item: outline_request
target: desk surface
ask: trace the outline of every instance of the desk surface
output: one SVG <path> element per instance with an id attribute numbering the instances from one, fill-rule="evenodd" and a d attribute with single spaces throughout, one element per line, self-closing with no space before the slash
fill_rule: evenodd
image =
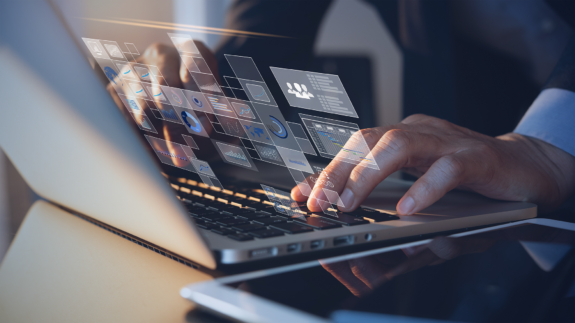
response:
<path id="1" fill-rule="evenodd" d="M 160 322 L 212 322 L 220 320 L 198 314 L 193 305 L 179 296 L 179 289 L 187 284 L 212 279 L 208 274 L 194 269 L 131 242 L 46 202 L 40 201 L 31 208 L 0 268 L 0 322 Z"/>
<path id="2" fill-rule="evenodd" d="M 200 272 L 115 235 L 41 200 L 31 208 L 0 268 L 0 322 L 185 322 L 187 313 L 193 309 L 193 305 L 179 296 L 179 289 L 188 283 L 211 279 L 207 274 Z"/>

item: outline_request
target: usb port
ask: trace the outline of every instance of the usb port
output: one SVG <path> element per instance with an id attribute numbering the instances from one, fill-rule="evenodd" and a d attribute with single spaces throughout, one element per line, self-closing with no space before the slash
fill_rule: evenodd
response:
<path id="1" fill-rule="evenodd" d="M 301 244 L 299 243 L 292 243 L 294 244 L 289 244 L 286 249 L 287 251 L 287 253 L 296 253 L 300 251 L 301 249 Z"/>
<path id="2" fill-rule="evenodd" d="M 320 249 L 324 247 L 324 240 L 315 240 L 310 242 L 310 249 Z"/>
<path id="3" fill-rule="evenodd" d="M 333 243 L 333 245 L 337 247 L 337 246 L 352 245 L 354 242 L 354 236 L 352 235 L 346 235 L 348 236 L 343 236 L 334 238 Z"/>

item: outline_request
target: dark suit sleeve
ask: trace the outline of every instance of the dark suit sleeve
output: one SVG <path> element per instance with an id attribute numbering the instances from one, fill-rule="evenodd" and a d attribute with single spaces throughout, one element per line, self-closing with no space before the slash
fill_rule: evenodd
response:
<path id="1" fill-rule="evenodd" d="M 539 139 L 549 143 L 575 156 L 575 35 L 572 35 L 570 41 L 545 86 L 544 89 L 533 103 L 517 127 L 514 132 Z"/>
<path id="2" fill-rule="evenodd" d="M 233 75 L 224 61 L 224 54 L 248 56 L 254 59 L 265 79 L 271 76 L 268 66 L 279 66 L 287 68 L 305 69 L 308 65 L 313 54 L 313 47 L 320 24 L 332 0 L 276 0 L 272 1 L 258 0 L 235 0 L 231 5 L 227 15 L 225 28 L 229 29 L 277 35 L 282 37 L 255 36 L 247 37 L 225 36 L 216 49 L 216 56 L 220 63 L 221 73 L 225 75 Z"/>

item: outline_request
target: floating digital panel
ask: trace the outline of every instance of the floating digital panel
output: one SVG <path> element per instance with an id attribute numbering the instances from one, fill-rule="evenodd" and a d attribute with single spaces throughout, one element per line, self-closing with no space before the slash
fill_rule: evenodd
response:
<path id="1" fill-rule="evenodd" d="M 168 35 L 172 41 L 177 50 L 182 54 L 186 55 L 187 54 L 189 55 L 200 54 L 199 50 L 192 39 L 190 35 L 180 34 L 168 33 Z"/>
<path id="2" fill-rule="evenodd" d="M 240 166 L 254 171 L 258 171 L 258 170 L 245 148 L 220 141 L 212 140 L 218 151 L 220 155 L 224 161 L 231 164 Z"/>
<path id="3" fill-rule="evenodd" d="M 250 140 L 268 144 L 275 145 L 265 125 L 257 122 L 240 119 L 238 121 L 241 123 L 247 135 Z"/>
<path id="4" fill-rule="evenodd" d="M 226 59 L 233 70 L 235 75 L 239 78 L 263 82 L 264 81 L 255 63 L 251 57 L 233 55 L 225 54 Z"/>
<path id="5" fill-rule="evenodd" d="M 143 87 L 141 83 L 137 82 L 128 82 L 131 89 L 134 94 L 139 97 L 146 99 L 148 99 L 148 96 Z"/>
<path id="6" fill-rule="evenodd" d="M 271 67 L 273 73 L 285 96 L 291 106 L 308 109 L 316 111 L 337 114 L 357 118 L 358 116 L 345 90 L 341 81 L 337 75 L 326 74 L 281 68 Z"/>
<path id="7" fill-rule="evenodd" d="M 301 171 L 290 168 L 288 168 L 289 171 L 296 184 L 300 190 L 301 193 L 305 196 L 310 196 L 312 190 L 310 184 L 307 180 L 305 175 Z"/>
<path id="8" fill-rule="evenodd" d="M 222 126 L 226 134 L 237 137 L 241 138 L 248 139 L 248 137 L 244 130 L 242 125 L 239 121 L 238 119 L 222 116 L 217 116 L 217 118 Z"/>
<path id="9" fill-rule="evenodd" d="M 222 115 L 231 117 L 236 118 L 236 114 L 233 111 L 231 106 L 227 98 L 223 96 L 219 96 L 205 93 L 205 96 L 209 105 L 210 105 L 212 109 L 214 114 Z"/>
<path id="10" fill-rule="evenodd" d="M 264 161 L 281 166 L 286 166 L 279 152 L 275 146 L 261 143 L 254 142 L 253 144 L 260 157 L 261 160 Z"/>
<path id="11" fill-rule="evenodd" d="M 127 60 L 123 53 L 118 44 L 114 41 L 100 40 L 101 43 L 107 51 L 110 57 L 114 59 L 125 60 Z"/>
<path id="12" fill-rule="evenodd" d="M 199 151 L 199 147 L 195 141 L 191 136 L 183 135 L 182 136 L 188 146 L 194 149 L 198 149 Z"/>
<path id="13" fill-rule="evenodd" d="M 172 105 L 187 108 L 191 108 L 186 104 L 188 103 L 181 89 L 169 87 L 167 86 L 162 86 L 162 88 L 166 96 Z"/>
<path id="14" fill-rule="evenodd" d="M 198 173 L 201 174 L 212 177 L 216 177 L 214 172 L 210 165 L 205 161 L 200 160 L 196 159 L 192 159 L 191 162 Z"/>
<path id="15" fill-rule="evenodd" d="M 238 118 L 249 120 L 259 121 L 259 118 L 257 118 L 256 114 L 252 107 L 251 102 L 237 99 L 229 98 L 228 99 L 228 100 L 234 111 L 235 111 Z"/>
<path id="16" fill-rule="evenodd" d="M 127 96 L 119 95 L 119 97 L 123 103 L 130 113 L 140 114 L 144 113 L 142 105 L 139 103 L 137 98 Z"/>
<path id="17" fill-rule="evenodd" d="M 198 73 L 190 72 L 202 92 L 206 92 L 218 95 L 222 95 L 223 94 L 214 76 L 210 74 Z"/>
<path id="18" fill-rule="evenodd" d="M 159 159 L 162 163 L 183 169 L 190 171 L 195 173 L 196 171 L 194 167 L 191 162 L 194 161 L 188 157 L 186 153 L 180 144 L 166 141 L 162 139 L 145 135 L 144 135 L 150 145 L 156 154 Z"/>
<path id="19" fill-rule="evenodd" d="M 300 151 L 298 151 L 277 146 L 277 148 L 284 162 L 287 167 L 309 173 L 313 173 L 311 166 L 304 154 Z"/>
<path id="20" fill-rule="evenodd" d="M 123 95 L 131 95 L 133 94 L 129 87 L 128 83 L 122 79 L 120 75 L 120 71 L 113 61 L 106 59 L 96 59 L 96 61 L 118 94 Z"/>
<path id="21" fill-rule="evenodd" d="M 134 71 L 130 63 L 124 61 L 120 61 L 114 60 L 115 65 L 117 66 L 120 71 L 120 77 L 125 80 L 128 80 L 139 81 L 139 78 Z"/>
<path id="22" fill-rule="evenodd" d="M 100 41 L 96 39 L 82 38 L 82 39 L 86 45 L 92 55 L 97 59 L 108 59 L 110 58 L 104 48 Z"/>
<path id="23" fill-rule="evenodd" d="M 165 94 L 160 86 L 156 84 L 146 83 L 142 83 L 143 86 L 146 91 L 151 99 L 159 103 L 169 103 L 169 102 Z"/>
<path id="24" fill-rule="evenodd" d="M 163 120 L 175 123 L 182 124 L 183 124 L 181 120 L 178 111 L 172 106 L 167 104 L 163 104 L 161 105 L 155 105 L 158 107 L 158 111 L 162 114 Z"/>
<path id="25" fill-rule="evenodd" d="M 190 107 L 195 110 L 205 112 L 212 113 L 214 112 L 211 106 L 203 93 L 194 91 L 187 90 L 183 90 L 184 95 L 185 97 L 188 101 Z"/>
<path id="26" fill-rule="evenodd" d="M 277 106 L 277 104 L 270 91 L 266 84 L 267 83 L 247 80 L 242 79 L 238 79 L 242 86 L 250 101 L 255 102 Z"/>
<path id="27" fill-rule="evenodd" d="M 298 143 L 302 151 L 306 154 L 310 155 L 317 156 L 317 155 L 313 147 L 313 146 L 309 140 L 300 138 L 296 138 L 296 140 Z"/>
<path id="28" fill-rule="evenodd" d="M 360 130 L 357 124 L 302 114 L 300 114 L 300 118 L 307 129 L 319 152 L 322 157 L 331 158 L 337 158 L 349 163 L 379 170 L 379 168 L 365 140 L 362 136 L 355 137 L 353 142 L 348 142 L 356 132 Z"/>
<path id="29" fill-rule="evenodd" d="M 205 137 L 209 137 L 209 135 L 203 124 L 202 124 L 200 119 L 194 111 L 189 109 L 185 109 L 177 106 L 173 106 L 173 108 L 181 119 L 186 128 L 189 133 Z"/>
<path id="30" fill-rule="evenodd" d="M 295 150 L 301 150 L 293 134 L 289 128 L 279 108 L 272 106 L 252 102 L 253 106 L 269 133 L 274 145 Z"/>

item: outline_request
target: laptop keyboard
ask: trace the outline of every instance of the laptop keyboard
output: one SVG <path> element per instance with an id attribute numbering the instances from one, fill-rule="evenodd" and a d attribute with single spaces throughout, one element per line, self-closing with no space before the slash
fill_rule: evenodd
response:
<path id="1" fill-rule="evenodd" d="M 353 226 L 399 219 L 399 217 L 368 208 L 362 207 L 351 213 L 345 213 L 334 210 L 338 218 L 322 213 L 311 213 L 304 203 L 300 203 L 299 208 L 305 213 L 297 217 L 277 212 L 272 203 L 268 201 L 266 194 L 261 190 L 256 189 L 240 188 L 235 191 L 224 190 L 191 180 L 179 179 L 178 182 L 172 183 L 178 197 L 182 201 L 198 227 L 237 241 L 245 241 L 282 236 L 286 234 L 296 234 L 321 230 L 327 230 L 347 226 Z"/>

